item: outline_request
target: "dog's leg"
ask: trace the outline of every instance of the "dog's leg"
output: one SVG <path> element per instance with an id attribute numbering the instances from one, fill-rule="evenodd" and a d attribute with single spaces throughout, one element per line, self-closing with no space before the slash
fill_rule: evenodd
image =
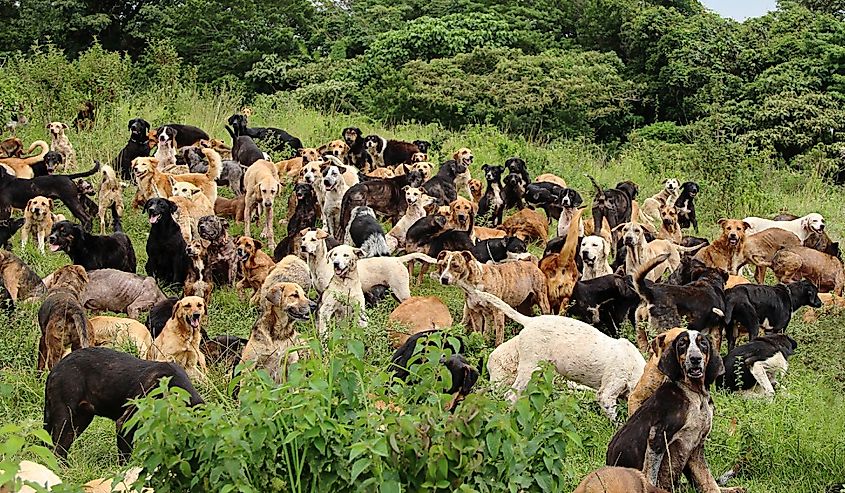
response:
<path id="1" fill-rule="evenodd" d="M 494 327 L 495 335 L 495 344 L 497 347 L 504 342 L 505 316 L 501 311 L 497 310 L 492 314 L 492 323 Z"/>
<path id="2" fill-rule="evenodd" d="M 626 386 L 626 381 L 617 378 L 616 380 L 603 385 L 602 386 L 597 393 L 596 397 L 597 401 L 606 415 L 612 423 L 617 424 L 617 413 L 616 406 L 618 396 L 622 393 Z"/>
<path id="3" fill-rule="evenodd" d="M 269 250 L 271 251 L 275 250 L 276 244 L 274 236 L 273 222 L 274 214 L 272 206 L 266 209 L 265 227 L 267 234 Z"/>
<path id="4" fill-rule="evenodd" d="M 741 488 L 732 488 L 720 489 L 714 478 L 704 457 L 703 443 L 692 451 L 687 463 L 687 467 L 691 481 L 690 482 L 696 485 L 698 490 L 707 493 L 732 492 L 738 493 L 745 490 Z"/>
<path id="5" fill-rule="evenodd" d="M 759 361 L 751 365 L 750 372 L 763 390 L 766 397 L 771 398 L 773 397 L 775 393 L 774 388 L 767 374 L 764 362 Z"/>
<path id="6" fill-rule="evenodd" d="M 25 248 L 27 244 L 29 235 L 29 229 L 28 225 L 25 225 L 21 230 L 21 244 L 22 248 Z"/>
<path id="7" fill-rule="evenodd" d="M 248 191 L 245 198 L 244 231 L 244 235 L 247 237 L 251 237 L 251 231 L 252 209 L 254 205 L 254 200 L 251 191 Z"/>
<path id="8" fill-rule="evenodd" d="M 37 238 L 38 248 L 39 252 L 43 255 L 45 254 L 45 233 L 43 230 L 39 230 L 37 234 Z"/>

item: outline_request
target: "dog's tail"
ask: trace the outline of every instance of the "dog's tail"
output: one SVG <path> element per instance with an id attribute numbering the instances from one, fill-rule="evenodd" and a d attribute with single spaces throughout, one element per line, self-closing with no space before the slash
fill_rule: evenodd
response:
<path id="1" fill-rule="evenodd" d="M 222 171 L 222 158 L 218 152 L 211 148 L 203 148 L 202 152 L 206 157 L 209 163 L 206 175 L 210 180 L 216 180 L 220 178 Z"/>
<path id="2" fill-rule="evenodd" d="M 670 255 L 669 253 L 664 253 L 652 258 L 638 267 L 633 276 L 634 288 L 641 298 L 648 302 L 653 302 L 653 293 L 650 287 L 645 282 L 647 274 L 660 264 L 668 259 Z"/>
<path id="3" fill-rule="evenodd" d="M 30 146 L 27 151 L 27 155 L 28 154 L 32 153 L 36 147 L 40 147 L 41 151 L 38 155 L 29 157 L 23 160 L 23 163 L 26 165 L 31 166 L 38 163 L 43 160 L 43 159 L 50 150 L 49 145 L 45 141 L 41 140 L 35 140 Z"/>
<path id="4" fill-rule="evenodd" d="M 520 313 L 499 298 L 492 294 L 478 290 L 473 288 L 474 295 L 480 298 L 485 302 L 488 303 L 501 311 L 509 318 L 524 326 L 530 323 L 533 317 L 526 316 Z"/>
<path id="5" fill-rule="evenodd" d="M 575 258 L 578 241 L 578 236 L 583 209 L 578 209 L 573 216 L 570 222 L 564 244 L 560 251 L 560 258 L 564 261 L 564 265 L 569 265 L 570 262 L 574 262 Z"/>
<path id="6" fill-rule="evenodd" d="M 595 178 L 588 174 L 584 175 L 590 180 L 595 188 L 597 193 L 601 193 L 602 189 L 595 179 Z"/>
<path id="7" fill-rule="evenodd" d="M 87 177 L 92 175 L 98 172 L 101 166 L 100 162 L 98 160 L 94 160 L 94 166 L 91 170 L 83 172 L 72 174 L 65 175 L 70 179 L 74 179 Z"/>
<path id="8" fill-rule="evenodd" d="M 702 248 L 707 244 L 703 243 L 702 244 L 696 245 L 690 247 L 686 247 L 678 245 L 674 245 L 674 247 L 678 252 L 683 253 L 689 253 L 694 252 Z"/>
<path id="9" fill-rule="evenodd" d="M 122 226 L 119 215 L 117 211 L 117 207 L 115 201 L 111 205 L 112 217 L 113 215 L 114 231 L 116 233 L 123 232 Z"/>
<path id="10" fill-rule="evenodd" d="M 437 260 L 423 253 L 417 253 L 412 253 L 397 257 L 396 257 L 400 262 L 405 263 L 412 260 L 421 261 L 431 264 L 437 263 Z"/>

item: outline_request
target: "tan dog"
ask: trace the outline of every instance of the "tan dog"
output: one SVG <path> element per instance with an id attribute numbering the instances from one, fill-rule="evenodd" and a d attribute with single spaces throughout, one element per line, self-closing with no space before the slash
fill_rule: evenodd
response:
<path id="1" fill-rule="evenodd" d="M 245 198 L 245 207 L 244 218 L 245 224 L 244 233 L 247 237 L 251 237 L 251 220 L 255 210 L 259 217 L 263 215 L 266 221 L 260 237 L 268 239 L 270 250 L 275 249 L 275 243 L 273 227 L 273 207 L 276 197 L 281 191 L 281 184 L 279 180 L 278 173 L 272 162 L 264 160 L 258 160 L 249 167 L 244 174 Z"/>
<path id="2" fill-rule="evenodd" d="M 23 156 L 23 143 L 18 137 L 13 137 L 0 141 L 0 158 L 14 157 L 19 158 Z"/>
<path id="3" fill-rule="evenodd" d="M 244 222 L 245 201 L 245 197 L 242 195 L 232 199 L 218 197 L 214 204 L 214 213 L 219 216 L 231 218 L 236 222 Z"/>
<path id="4" fill-rule="evenodd" d="M 538 267 L 547 279 L 548 297 L 552 314 L 560 314 L 565 310 L 579 277 L 576 260 L 576 250 L 578 243 L 578 230 L 583 209 L 577 209 L 569 227 L 564 244 L 559 253 L 552 253 L 546 256 L 538 263 Z"/>
<path id="5" fill-rule="evenodd" d="M 766 269 L 770 266 L 775 255 L 780 249 L 801 246 L 801 241 L 796 235 L 789 231 L 777 228 L 771 228 L 753 234 L 747 235 L 744 242 L 744 246 L 742 251 L 744 258 L 742 265 L 749 263 L 756 266 L 755 279 L 758 284 L 765 284 Z"/>
<path id="6" fill-rule="evenodd" d="M 555 184 L 563 188 L 567 188 L 566 182 L 561 178 L 553 174 L 549 173 L 544 173 L 537 176 L 534 181 L 537 183 L 546 182 Z"/>
<path id="7" fill-rule="evenodd" d="M 38 196 L 29 200 L 24 211 L 24 224 L 21 230 L 21 246 L 25 247 L 31 234 L 37 240 L 38 249 L 42 255 L 45 253 L 45 245 L 46 239 L 50 234 L 54 221 L 54 215 L 52 211 L 53 203 L 52 199 L 42 196 Z"/>
<path id="8" fill-rule="evenodd" d="M 418 171 L 422 173 L 424 182 L 430 179 L 432 175 L 433 169 L 433 164 L 427 161 L 414 162 L 409 169 Z"/>
<path id="9" fill-rule="evenodd" d="M 475 226 L 473 229 L 473 235 L 477 241 L 495 238 L 503 238 L 507 236 L 506 232 L 499 229 L 496 229 L 479 226 Z"/>
<path id="10" fill-rule="evenodd" d="M 56 170 L 57 173 L 66 170 L 75 170 L 77 165 L 77 160 L 75 151 L 65 132 L 69 128 L 68 125 L 61 122 L 50 122 L 46 126 L 50 133 L 51 139 L 50 150 L 57 152 L 63 156 L 63 164 L 61 168 Z"/>
<path id="11" fill-rule="evenodd" d="M 526 261 L 517 261 L 500 264 L 480 264 L 469 251 L 455 252 L 443 251 L 438 257 L 439 279 L 443 285 L 457 285 L 463 289 L 466 295 L 462 322 L 468 330 L 481 332 L 486 335 L 490 332 L 495 333 L 495 345 L 500 345 L 504 340 L 505 317 L 503 313 L 478 299 L 474 293 L 474 289 L 482 290 L 496 296 L 512 307 L 539 305 L 542 314 L 550 314 L 550 308 L 545 276 L 534 263 Z"/>
<path id="12" fill-rule="evenodd" d="M 573 493 L 668 493 L 670 492 L 652 485 L 641 471 L 631 468 L 615 467 L 607 466 L 594 471 L 587 475 L 578 486 Z"/>
<path id="13" fill-rule="evenodd" d="M 36 462 L 26 460 L 22 460 L 18 465 L 17 471 L 9 482 L 0 484 L 0 493 L 37 493 L 34 489 L 25 483 L 32 483 L 40 487 L 37 491 L 51 491 L 52 487 L 62 484 L 61 479 L 51 470 L 45 466 Z M 15 488 L 14 483 L 19 480 L 22 485 Z M 0 475 L 6 472 L 0 467 Z"/>
<path id="14" fill-rule="evenodd" d="M 0 279 L 3 285 L 8 291 L 13 301 L 32 300 L 42 297 L 46 291 L 46 287 L 41 278 L 33 269 L 10 251 L 0 250 Z"/>
<path id="15" fill-rule="evenodd" d="M 404 248 L 408 229 L 417 221 L 426 215 L 425 207 L 434 202 L 434 198 L 424 194 L 423 189 L 405 186 L 404 191 L 407 208 L 405 213 L 391 230 L 385 236 L 389 252 L 393 252 L 398 248 Z"/>
<path id="16" fill-rule="evenodd" d="M 544 248 L 548 237 L 548 222 L 544 215 L 536 210 L 528 209 L 523 209 L 506 219 L 499 229 L 505 231 L 507 236 L 514 236 L 528 243 L 539 241 Z"/>
<path id="17" fill-rule="evenodd" d="M 453 154 L 453 158 L 456 162 L 463 163 L 466 167 L 466 171 L 456 176 L 454 182 L 455 188 L 458 193 L 464 192 L 467 197 L 472 197 L 471 191 L 469 188 L 469 183 L 472 178 L 470 170 L 474 157 L 471 150 L 467 148 L 460 148 Z"/>
<path id="18" fill-rule="evenodd" d="M 479 203 L 482 197 L 484 189 L 483 183 L 479 180 L 475 179 L 471 179 L 469 183 L 470 196 L 475 203 Z"/>
<path id="19" fill-rule="evenodd" d="M 363 250 L 346 245 L 339 245 L 328 252 L 328 262 L 333 270 L 333 275 L 325 291 L 323 292 L 317 318 L 317 330 L 320 337 L 325 340 L 327 333 L 327 324 L 329 320 L 338 319 L 350 319 L 358 311 L 358 325 L 363 328 L 367 326 L 368 321 L 365 310 L 365 301 L 362 286 L 358 274 L 357 262 L 365 256 Z"/>
<path id="20" fill-rule="evenodd" d="M 807 279 L 816 284 L 821 292 L 832 292 L 837 296 L 842 296 L 845 289 L 845 270 L 840 259 L 804 246 L 795 246 L 778 251 L 774 256 L 771 267 L 779 281 L 785 283 L 794 282 L 803 279 Z"/>
<path id="21" fill-rule="evenodd" d="M 648 280 L 656 281 L 660 279 L 665 271 L 674 272 L 680 264 L 680 253 L 687 253 L 695 251 L 701 247 L 682 247 L 667 240 L 657 239 L 650 242 L 646 242 L 643 225 L 634 222 L 620 224 L 617 228 L 621 228 L 623 243 L 627 249 L 625 263 L 625 272 L 631 276 L 638 268 L 649 260 L 665 253 L 668 254 L 667 260 L 661 263 L 647 275 Z"/>
<path id="22" fill-rule="evenodd" d="M 381 168 L 377 168 L 367 173 L 367 176 L 377 178 L 383 179 L 392 178 L 396 176 L 394 170 L 386 167 Z"/>
<path id="23" fill-rule="evenodd" d="M 659 370 L 658 365 L 664 350 L 670 346 L 677 336 L 685 331 L 685 329 L 677 328 L 673 328 L 659 334 L 652 340 L 650 345 L 652 356 L 646 363 L 645 369 L 643 374 L 634 390 L 628 398 L 628 415 L 631 416 L 647 398 L 651 396 L 658 387 L 664 383 L 666 376 Z"/>
<path id="24" fill-rule="evenodd" d="M 96 316 L 89 319 L 93 336 L 93 345 L 98 346 L 108 345 L 113 346 L 122 346 L 128 343 L 137 349 L 139 358 L 148 359 L 150 350 L 153 344 L 152 336 L 146 326 L 140 322 L 130 318 L 110 316 Z"/>
<path id="25" fill-rule="evenodd" d="M 81 265 L 67 265 L 57 270 L 53 275 L 53 282 L 38 312 L 38 321 L 41 331 L 41 338 L 39 343 L 37 370 L 51 370 L 62 357 L 68 345 L 73 350 L 89 347 L 91 337 L 88 332 L 89 326 L 85 310 L 81 302 L 81 295 L 89 281 L 88 275 Z"/>
<path id="26" fill-rule="evenodd" d="M 308 320 L 311 309 L 311 303 L 302 288 L 297 283 L 283 282 L 271 285 L 260 301 L 262 308 L 261 314 L 254 325 L 248 341 L 242 352 L 241 359 L 245 362 L 255 362 L 256 367 L 265 369 L 277 384 L 286 380 L 288 364 L 297 362 L 301 356 L 295 348 L 302 343 L 294 326 L 295 320 Z"/>
<path id="27" fill-rule="evenodd" d="M 318 150 L 321 155 L 327 154 L 335 157 L 343 161 L 346 157 L 350 149 L 344 140 L 338 139 L 339 140 L 334 140 L 325 145 L 320 147 Z"/>
<path id="28" fill-rule="evenodd" d="M 244 236 L 240 236 L 235 243 L 237 256 L 243 277 L 236 285 L 239 297 L 243 299 L 243 293 L 246 288 L 251 288 L 255 291 L 250 302 L 257 301 L 257 296 L 265 279 L 275 264 L 270 256 L 265 253 L 261 250 L 262 245 L 260 241 Z"/>
<path id="29" fill-rule="evenodd" d="M 45 141 L 39 140 L 35 140 L 27 150 L 27 154 L 32 153 L 36 147 L 40 147 L 41 151 L 38 155 L 25 158 L 14 157 L 0 158 L 0 164 L 11 174 L 19 178 L 26 179 L 30 179 L 34 177 L 34 172 L 31 166 L 42 161 L 44 157 L 50 150 L 49 146 Z"/>
<path id="30" fill-rule="evenodd" d="M 307 263 L 301 258 L 295 255 L 287 255 L 280 260 L 270 271 L 262 284 L 260 296 L 266 296 L 270 287 L 276 284 L 284 282 L 292 282 L 298 284 L 307 293 L 311 288 L 313 284 L 310 271 Z"/>
<path id="31" fill-rule="evenodd" d="M 741 220 L 721 218 L 718 222 L 722 230 L 721 236 L 695 254 L 695 258 L 702 261 L 709 267 L 722 269 L 733 275 L 737 275 L 740 265 L 744 262 L 745 258 L 743 251 L 746 237 L 746 232 L 750 225 Z"/>
<path id="32" fill-rule="evenodd" d="M 475 224 L 475 218 L 479 206 L 468 199 L 459 196 L 456 200 L 451 202 L 449 206 L 448 224 L 451 229 L 455 229 L 463 231 L 472 231 Z"/>
<path id="33" fill-rule="evenodd" d="M 110 210 L 112 205 L 115 205 L 118 217 L 123 217 L 123 207 L 122 188 L 114 170 L 110 165 L 103 165 L 101 168 L 101 179 L 98 198 L 98 215 L 100 222 L 100 233 L 106 235 L 106 217 Z"/>
<path id="34" fill-rule="evenodd" d="M 202 151 L 209 163 L 208 171 L 204 174 L 196 173 L 174 174 L 158 171 L 158 162 L 155 158 L 143 157 L 136 158 L 132 162 L 139 189 L 139 194 L 144 201 L 154 197 L 168 198 L 173 195 L 171 187 L 171 176 L 175 182 L 189 182 L 199 187 L 212 204 L 217 200 L 217 188 L 215 180 L 219 178 L 222 171 L 222 161 L 219 154 L 212 149 L 203 147 Z"/>
<path id="35" fill-rule="evenodd" d="M 206 313 L 206 306 L 202 297 L 190 296 L 181 299 L 175 304 L 170 318 L 154 342 L 152 352 L 152 360 L 174 362 L 182 366 L 192 379 L 204 380 L 207 369 L 205 357 L 200 349 L 201 335 L 201 322 Z"/>
<path id="36" fill-rule="evenodd" d="M 667 203 L 660 207 L 660 212 L 661 224 L 657 234 L 657 238 L 667 240 L 679 245 L 683 239 L 682 231 L 678 222 L 678 213 L 674 204 Z"/>
<path id="37" fill-rule="evenodd" d="M 638 222 L 643 224 L 654 225 L 661 217 L 660 209 L 665 205 L 670 204 L 674 204 L 680 193 L 680 182 L 674 178 L 670 178 L 663 182 L 664 188 L 658 193 L 644 200 L 640 208 L 638 216 L 632 216 L 638 218 Z"/>
<path id="38" fill-rule="evenodd" d="M 388 317 L 390 327 L 398 325 L 402 328 L 388 328 L 388 337 L 393 347 L 398 348 L 404 344 L 410 336 L 424 331 L 452 327 L 453 319 L 447 306 L 437 296 L 412 296 L 398 305 Z"/>
<path id="39" fill-rule="evenodd" d="M 220 154 L 222 160 L 231 160 L 231 147 L 225 144 L 225 142 L 219 139 L 211 139 L 209 140 L 200 140 L 198 145 L 203 148 L 210 148 L 214 150 Z"/>

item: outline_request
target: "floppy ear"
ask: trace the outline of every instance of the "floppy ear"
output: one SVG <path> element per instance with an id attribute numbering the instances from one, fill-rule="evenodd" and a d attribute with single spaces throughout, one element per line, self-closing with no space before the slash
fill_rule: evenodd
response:
<path id="1" fill-rule="evenodd" d="M 360 248 L 356 248 L 353 250 L 358 259 L 361 259 L 366 257 L 366 253 L 361 249 Z"/>
<path id="2" fill-rule="evenodd" d="M 50 208 L 51 210 L 53 207 L 53 202 L 52 198 L 48 198 L 48 205 Z"/>
<path id="3" fill-rule="evenodd" d="M 750 224 L 744 221 L 743 224 L 745 228 L 746 229 L 750 229 L 753 227 Z"/>
<path id="4" fill-rule="evenodd" d="M 808 217 L 804 217 L 800 222 L 802 229 L 809 230 L 810 222 L 810 218 Z"/>
<path id="5" fill-rule="evenodd" d="M 69 128 L 67 124 L 63 123 L 61 124 L 63 129 L 67 129 Z"/>
<path id="6" fill-rule="evenodd" d="M 471 252 L 465 250 L 460 252 L 460 253 L 463 258 L 468 264 L 472 264 L 476 259 L 475 258 L 472 254 Z"/>
<path id="7" fill-rule="evenodd" d="M 662 348 L 666 337 L 666 333 L 661 333 L 656 336 L 652 341 L 650 345 L 651 350 L 654 355 L 660 358 L 662 352 Z"/>
<path id="8" fill-rule="evenodd" d="M 717 224 L 721 226 L 726 222 L 729 220 L 726 218 L 720 218 L 717 222 Z"/>
<path id="9" fill-rule="evenodd" d="M 609 242 L 607 238 L 602 237 L 603 249 L 603 251 L 605 258 L 609 257 L 611 253 L 611 245 L 610 240 Z"/>
<path id="10" fill-rule="evenodd" d="M 220 218 L 220 224 L 224 231 L 228 229 L 229 225 L 228 220 L 224 218 Z"/>
<path id="11" fill-rule="evenodd" d="M 708 336 L 708 339 L 710 350 L 708 358 L 708 364 L 705 373 L 705 378 L 704 383 L 705 387 L 710 386 L 717 378 L 725 373 L 725 368 L 722 359 L 717 350 Z"/>
<path id="12" fill-rule="evenodd" d="M 169 200 L 166 202 L 168 202 L 169 208 L 171 213 L 175 213 L 178 209 L 178 206 L 173 202 Z"/>
<path id="13" fill-rule="evenodd" d="M 175 319 L 179 310 L 182 306 L 182 300 L 178 300 L 174 305 L 172 309 L 171 317 L 169 318 Z"/>
<path id="14" fill-rule="evenodd" d="M 275 285 L 268 291 L 265 297 L 270 303 L 276 306 L 280 304 L 281 300 L 282 290 L 279 285 Z"/>
<path id="15" fill-rule="evenodd" d="M 324 239 L 329 237 L 327 236 L 329 236 L 327 232 L 323 230 L 318 230 L 316 235 L 317 239 Z"/>
<path id="16" fill-rule="evenodd" d="M 408 190 L 410 187 L 411 186 L 407 185 L 403 187 L 402 186 L 402 191 L 404 192 Z"/>
<path id="17" fill-rule="evenodd" d="M 259 240 L 253 239 L 253 240 L 256 250 L 260 250 L 263 246 L 262 242 Z"/>
<path id="18" fill-rule="evenodd" d="M 673 342 L 661 356 L 658 365 L 658 369 L 668 377 L 672 381 L 682 381 L 684 378 L 684 372 L 679 362 L 676 347 L 680 337 L 678 337 Z"/>
<path id="19" fill-rule="evenodd" d="M 142 212 L 145 213 L 148 211 L 150 205 L 150 201 L 153 199 L 148 199 L 144 204 L 142 208 Z"/>
<path id="20" fill-rule="evenodd" d="M 305 228 L 301 230 L 300 229 L 299 234 L 300 236 L 304 236 L 309 230 L 309 228 Z"/>
<path id="21" fill-rule="evenodd" d="M 444 250 L 440 252 L 437 258 L 438 263 L 439 262 L 445 259 L 449 252 L 445 250 Z"/>

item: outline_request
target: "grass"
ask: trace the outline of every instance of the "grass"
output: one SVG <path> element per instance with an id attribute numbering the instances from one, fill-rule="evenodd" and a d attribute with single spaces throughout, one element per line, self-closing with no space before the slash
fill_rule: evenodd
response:
<path id="1" fill-rule="evenodd" d="M 433 142 L 432 161 L 441 162 L 457 147 L 469 146 L 477 157 L 473 175 L 479 177 L 482 163 L 501 163 L 512 154 L 525 158 L 532 173 L 555 172 L 590 200 L 592 192 L 586 172 L 608 187 L 626 178 L 637 182 L 644 197 L 657 192 L 663 179 L 672 176 L 702 184 L 698 206 L 703 237 L 715 237 L 718 217 L 768 216 L 785 209 L 797 214 L 820 211 L 828 220 L 830 235 L 841 239 L 845 225 L 841 210 L 845 193 L 820 179 L 776 167 L 772 162 L 747 157 L 725 145 L 668 145 L 656 143 L 632 144 L 613 156 L 590 144 L 569 141 L 539 144 L 508 136 L 488 127 L 472 127 L 456 134 L 435 126 L 410 124 L 387 128 L 358 116 L 322 114 L 288 105 L 284 96 L 266 96 L 254 102 L 252 124 L 281 126 L 311 145 L 337 138 L 343 126 L 361 126 L 365 132 L 406 139 L 424 139 Z M 712 469 L 717 475 L 741 459 L 745 466 L 734 484 L 746 486 L 749 492 L 819 492 L 832 483 L 845 481 L 845 364 L 836 351 L 845 346 L 845 337 L 841 330 L 845 315 L 825 312 L 817 323 L 803 323 L 798 316 L 788 330 L 800 344 L 780 393 L 770 402 L 715 393 L 716 415 L 706 453 Z M 141 115 L 155 125 L 173 121 L 198 125 L 217 137 L 227 138 L 222 123 L 241 103 L 227 94 L 207 96 L 187 90 L 170 99 L 140 97 L 103 110 L 93 132 L 69 135 L 77 151 L 80 168 L 88 168 L 93 158 L 109 163 L 126 141 L 126 120 Z M 20 304 L 11 320 L 0 320 L 5 327 L 0 362 L 0 423 L 15 423 L 27 432 L 41 428 L 44 378 L 34 370 L 39 332 L 36 320 L 38 304 Z M 69 483 L 80 483 L 119 472 L 112 422 L 98 418 L 73 446 L 68 463 L 57 472 Z M 582 452 L 567 457 L 571 490 L 585 473 L 603 464 L 606 446 L 614 430 L 599 410 L 591 394 L 576 393 L 582 409 L 576 418 L 578 429 L 586 439 Z M 238 299 L 232 288 L 216 288 L 210 305 L 208 333 L 212 335 L 224 333 L 247 337 L 258 312 Z M 369 312 L 370 323 L 366 331 L 366 356 L 376 365 L 386 366 L 391 353 L 384 328 L 396 301 L 388 300 Z M 136 249 L 139 273 L 143 273 L 148 225 L 141 212 L 127 207 L 123 223 Z M 24 251 L 15 237 L 12 249 L 42 276 L 69 262 L 65 253 L 40 255 L 31 243 Z M 440 286 L 428 279 L 420 286 L 411 287 L 414 295 L 436 295 L 445 301 L 456 320 L 460 320 L 463 296 L 456 288 Z M 227 379 L 222 369 L 214 368 L 208 385 L 199 390 L 208 400 L 225 400 Z M 469 337 L 470 357 L 477 358 L 493 349 L 476 333 Z M 46 138 L 44 126 L 34 123 L 22 130 L 24 142 Z M 281 217 L 286 200 L 280 200 L 277 217 Z M 303 327 L 304 334 L 313 335 L 313 327 Z M 237 235 L 243 228 L 237 224 L 231 231 Z M 283 230 L 277 225 L 276 238 L 282 238 Z M 27 452 L 13 459 L 31 457 Z"/>

